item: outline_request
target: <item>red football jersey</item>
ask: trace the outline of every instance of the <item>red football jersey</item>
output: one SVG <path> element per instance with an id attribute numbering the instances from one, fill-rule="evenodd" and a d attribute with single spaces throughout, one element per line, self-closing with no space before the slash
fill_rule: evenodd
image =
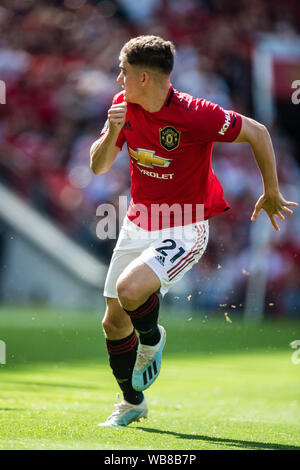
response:
<path id="1" fill-rule="evenodd" d="M 211 166 L 213 144 L 215 141 L 226 142 L 233 142 L 240 133 L 242 120 L 238 113 L 222 109 L 221 107 L 202 98 L 194 98 L 188 94 L 179 92 L 171 86 L 163 106 L 158 112 L 148 112 L 139 105 L 128 103 L 125 123 L 117 138 L 117 145 L 121 148 L 126 140 L 129 155 L 131 178 L 131 200 L 127 215 L 133 222 L 147 230 L 155 230 L 176 225 L 183 225 L 209 218 L 228 209 L 230 205 L 223 199 L 223 189 Z M 113 104 L 124 102 L 124 91 L 114 96 Z M 159 210 L 162 206 L 175 209 L 170 213 Z M 199 218 L 198 205 L 203 205 L 204 213 Z M 183 221 L 182 214 L 188 215 Z"/>

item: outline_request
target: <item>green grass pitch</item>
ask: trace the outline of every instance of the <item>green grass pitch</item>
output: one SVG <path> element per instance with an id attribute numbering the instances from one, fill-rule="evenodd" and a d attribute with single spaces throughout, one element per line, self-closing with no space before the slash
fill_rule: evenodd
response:
<path id="1" fill-rule="evenodd" d="M 100 317 L 93 314 L 75 314 L 71 312 L 53 312 L 45 309 L 2 307 L 0 311 L 0 339 L 7 343 L 7 364 L 0 367 L 0 449 L 94 449 L 117 450 L 135 449 L 152 450 L 251 449 L 300 449 L 300 365 L 292 362 L 291 342 L 300 338 L 300 323 L 266 322 L 259 325 L 246 325 L 234 317 L 232 323 L 226 322 L 224 316 L 181 318 L 171 312 L 162 312 L 161 323 L 167 328 L 167 339 L 160 377 L 146 393 L 149 409 L 149 418 L 126 428 L 99 428 L 96 424 L 106 419 L 113 409 L 118 389 L 109 368 L 102 334 Z"/>

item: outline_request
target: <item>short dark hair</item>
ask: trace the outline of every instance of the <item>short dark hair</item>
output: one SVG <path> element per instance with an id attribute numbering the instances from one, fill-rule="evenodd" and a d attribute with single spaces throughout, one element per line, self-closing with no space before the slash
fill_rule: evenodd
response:
<path id="1" fill-rule="evenodd" d="M 143 35 L 129 40 L 123 47 L 120 53 L 120 57 L 124 56 L 130 65 L 137 65 L 146 66 L 154 69 L 158 69 L 161 73 L 170 74 L 173 68 L 174 58 L 176 52 L 174 44 L 170 41 L 166 41 L 159 36 L 149 35 Z"/>

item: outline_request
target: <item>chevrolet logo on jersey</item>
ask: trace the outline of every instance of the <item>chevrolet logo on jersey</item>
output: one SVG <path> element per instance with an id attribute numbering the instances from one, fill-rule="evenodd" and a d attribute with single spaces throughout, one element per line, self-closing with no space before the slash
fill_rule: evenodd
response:
<path id="1" fill-rule="evenodd" d="M 149 168 L 154 168 L 155 166 L 164 167 L 164 168 L 169 166 L 172 160 L 173 159 L 167 159 L 162 157 L 156 156 L 154 151 L 147 150 L 138 148 L 135 152 L 133 149 L 129 148 L 129 152 L 131 156 L 132 157 L 137 160 L 138 165 L 140 165 Z"/>

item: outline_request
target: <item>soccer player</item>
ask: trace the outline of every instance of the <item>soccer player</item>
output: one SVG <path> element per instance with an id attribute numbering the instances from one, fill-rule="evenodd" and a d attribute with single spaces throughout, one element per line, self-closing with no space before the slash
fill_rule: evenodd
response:
<path id="1" fill-rule="evenodd" d="M 163 295 L 202 257 L 207 244 L 209 231 L 208 219 L 230 208 L 224 199 L 222 187 L 211 167 L 213 142 L 246 142 L 250 144 L 263 180 L 264 191 L 255 206 L 251 219 L 255 221 L 263 208 L 275 230 L 279 230 L 275 217 L 284 221 L 284 213 L 291 214 L 290 206 L 298 206 L 295 202 L 286 201 L 279 190 L 273 146 L 268 132 L 264 125 L 230 110 L 225 110 L 216 104 L 175 90 L 170 83 L 170 75 L 173 65 L 175 50 L 173 43 L 156 36 L 141 36 L 127 41 L 120 53 L 120 73 L 117 79 L 123 90 L 114 97 L 112 105 L 108 112 L 108 118 L 100 137 L 91 147 L 91 168 L 95 174 L 103 174 L 109 170 L 126 140 L 128 148 L 131 178 L 131 201 L 110 264 L 104 289 L 107 306 L 103 322 L 110 365 L 123 394 L 123 400 L 117 404 L 115 410 L 101 426 L 123 426 L 147 416 L 148 410 L 143 391 L 153 383 L 160 371 L 162 351 L 166 340 L 166 331 L 158 324 L 159 306 L 159 294 Z M 157 210 L 157 206 L 176 209 L 168 214 Z M 179 233 L 177 228 L 185 228 Z"/>

